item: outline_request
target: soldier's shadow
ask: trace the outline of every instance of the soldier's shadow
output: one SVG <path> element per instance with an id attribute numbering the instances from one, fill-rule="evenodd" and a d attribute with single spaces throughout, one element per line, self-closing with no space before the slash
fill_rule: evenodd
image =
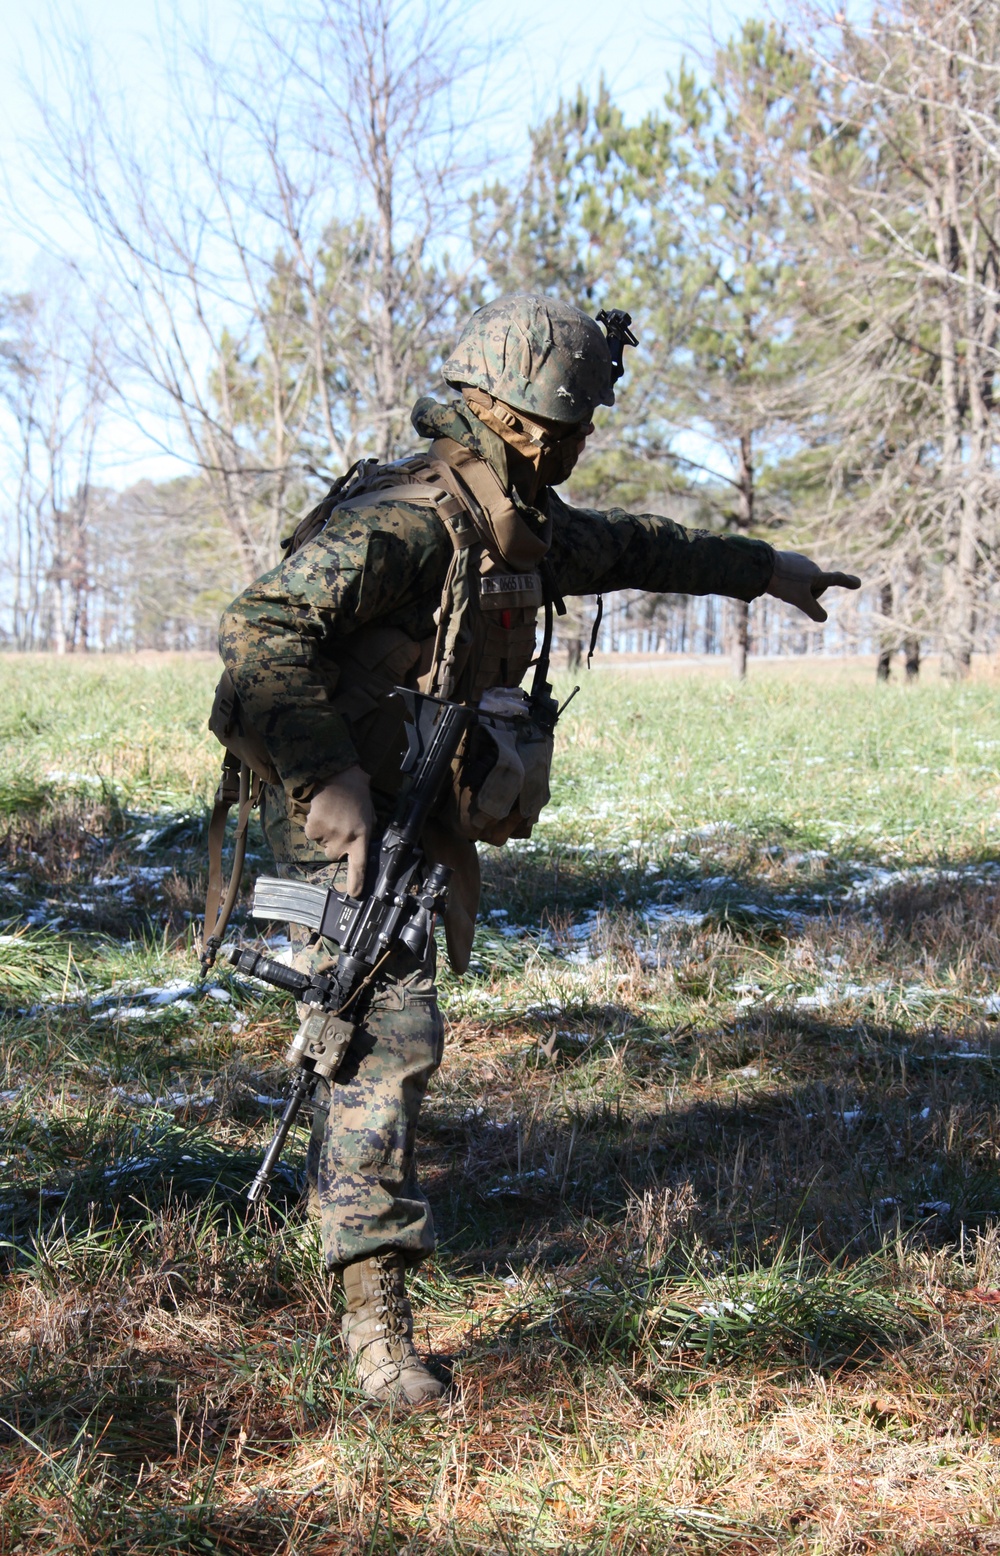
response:
<path id="1" fill-rule="evenodd" d="M 908 1332 L 905 1314 L 897 1327 L 871 1256 L 896 1260 L 900 1245 L 943 1246 L 982 1231 L 1000 1216 L 1000 1172 L 969 1135 L 948 1145 L 947 1121 L 959 1107 L 986 1118 L 1000 1095 L 1000 1044 L 983 1028 L 970 1061 L 970 1041 L 928 1033 L 907 1043 L 907 1082 L 899 1081 L 900 1034 L 868 1025 L 861 1045 L 856 1027 L 787 1017 L 784 1036 L 848 1058 L 837 1077 L 789 1083 L 748 1074 L 726 1099 L 671 1105 L 668 1085 L 650 1105 L 621 1108 L 600 1100 L 556 1120 L 504 1119 L 467 1109 L 435 1108 L 425 1132 L 423 1164 L 442 1244 L 437 1261 L 444 1278 L 485 1276 L 510 1290 L 493 1318 L 471 1318 L 466 1340 L 442 1364 L 518 1354 L 523 1344 L 558 1344 L 569 1355 L 632 1355 L 673 1301 L 692 1305 L 693 1347 L 709 1344 L 697 1314 L 764 1304 L 754 1343 L 808 1366 L 854 1365 L 882 1353 L 894 1333 Z M 434 1302 L 436 1273 L 430 1268 L 426 1296 Z"/>
<path id="2" fill-rule="evenodd" d="M 859 1266 L 898 1240 L 940 1246 L 983 1229 L 1000 1215 L 1000 1168 L 984 1160 L 977 1131 L 947 1131 L 948 1118 L 988 1118 L 1000 1097 L 1000 1044 L 985 1027 L 976 1039 L 945 1037 L 933 1030 L 903 1039 L 898 1029 L 822 1022 L 786 1013 L 781 1023 L 783 1044 L 845 1059 L 838 1074 L 790 1083 L 753 1064 L 741 1065 L 728 1095 L 680 1104 L 670 1101 L 670 1077 L 691 1063 L 691 1055 L 669 1051 L 658 1077 L 656 1052 L 636 1045 L 636 1068 L 660 1083 L 635 1090 L 630 1105 L 594 1096 L 552 1118 L 526 1104 L 519 1118 L 495 1097 L 480 1108 L 431 1107 L 422 1132 L 422 1171 L 443 1245 L 438 1258 L 446 1275 L 487 1277 L 509 1286 L 513 1315 L 503 1320 L 509 1337 L 534 1325 L 516 1311 L 518 1290 L 564 1290 L 569 1305 L 605 1306 L 631 1270 L 646 1282 L 652 1257 L 661 1290 L 767 1268 L 797 1249 L 810 1267 Z M 581 1059 L 578 1047 L 559 1037 L 543 1062 L 571 1073 Z M 485 1339 L 475 1331 L 460 1355 L 481 1354 Z"/>

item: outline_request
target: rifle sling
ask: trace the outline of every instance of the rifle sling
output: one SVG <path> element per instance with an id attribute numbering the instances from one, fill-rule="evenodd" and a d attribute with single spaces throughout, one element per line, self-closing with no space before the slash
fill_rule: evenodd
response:
<path id="1" fill-rule="evenodd" d="M 212 967 L 238 895 L 245 856 L 250 813 L 260 796 L 260 778 L 245 764 L 229 751 L 226 756 L 208 827 L 209 872 L 204 919 L 201 961 L 203 975 Z M 229 882 L 223 899 L 223 846 L 230 809 L 238 802 L 239 806 Z"/>

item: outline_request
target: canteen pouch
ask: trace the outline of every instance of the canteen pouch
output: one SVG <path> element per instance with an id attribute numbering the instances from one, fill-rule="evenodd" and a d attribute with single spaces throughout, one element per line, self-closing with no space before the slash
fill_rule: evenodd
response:
<path id="1" fill-rule="evenodd" d="M 511 837 L 527 837 L 550 795 L 549 782 L 553 750 L 553 733 L 534 714 L 530 697 L 520 689 L 498 688 L 481 697 L 476 723 L 472 726 L 459 759 L 456 784 L 461 832 L 467 838 L 500 846 Z"/>

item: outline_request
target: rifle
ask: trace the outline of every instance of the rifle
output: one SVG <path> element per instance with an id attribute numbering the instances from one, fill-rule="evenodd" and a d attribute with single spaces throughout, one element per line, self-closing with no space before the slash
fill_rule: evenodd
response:
<path id="1" fill-rule="evenodd" d="M 299 1111 L 319 1079 L 333 1080 L 363 1014 L 380 967 L 399 945 L 422 961 L 430 947 L 436 914 L 443 910 L 451 868 L 441 865 L 428 866 L 418 840 L 474 714 L 472 709 L 397 687 L 393 695 L 401 700 L 407 748 L 400 765 L 406 782 L 393 817 L 370 852 L 365 889 L 359 899 L 330 888 L 299 881 L 262 876 L 256 884 L 250 913 L 256 918 L 285 920 L 306 926 L 340 946 L 338 960 L 330 971 L 309 976 L 238 945 L 229 949 L 229 961 L 241 971 L 290 992 L 310 1008 L 286 1054 L 286 1061 L 296 1072 L 286 1106 L 247 1196 L 251 1205 L 262 1198 Z"/>

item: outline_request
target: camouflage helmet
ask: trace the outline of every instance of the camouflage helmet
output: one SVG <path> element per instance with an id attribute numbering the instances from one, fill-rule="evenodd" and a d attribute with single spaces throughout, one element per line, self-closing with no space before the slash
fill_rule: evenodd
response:
<path id="1" fill-rule="evenodd" d="M 464 329 L 454 351 L 442 367 L 443 376 L 450 385 L 475 387 L 527 415 L 569 424 L 589 420 L 597 404 L 614 404 L 612 357 L 604 334 L 596 321 L 572 305 L 542 294 L 516 293 L 501 298 L 477 310 Z"/>

